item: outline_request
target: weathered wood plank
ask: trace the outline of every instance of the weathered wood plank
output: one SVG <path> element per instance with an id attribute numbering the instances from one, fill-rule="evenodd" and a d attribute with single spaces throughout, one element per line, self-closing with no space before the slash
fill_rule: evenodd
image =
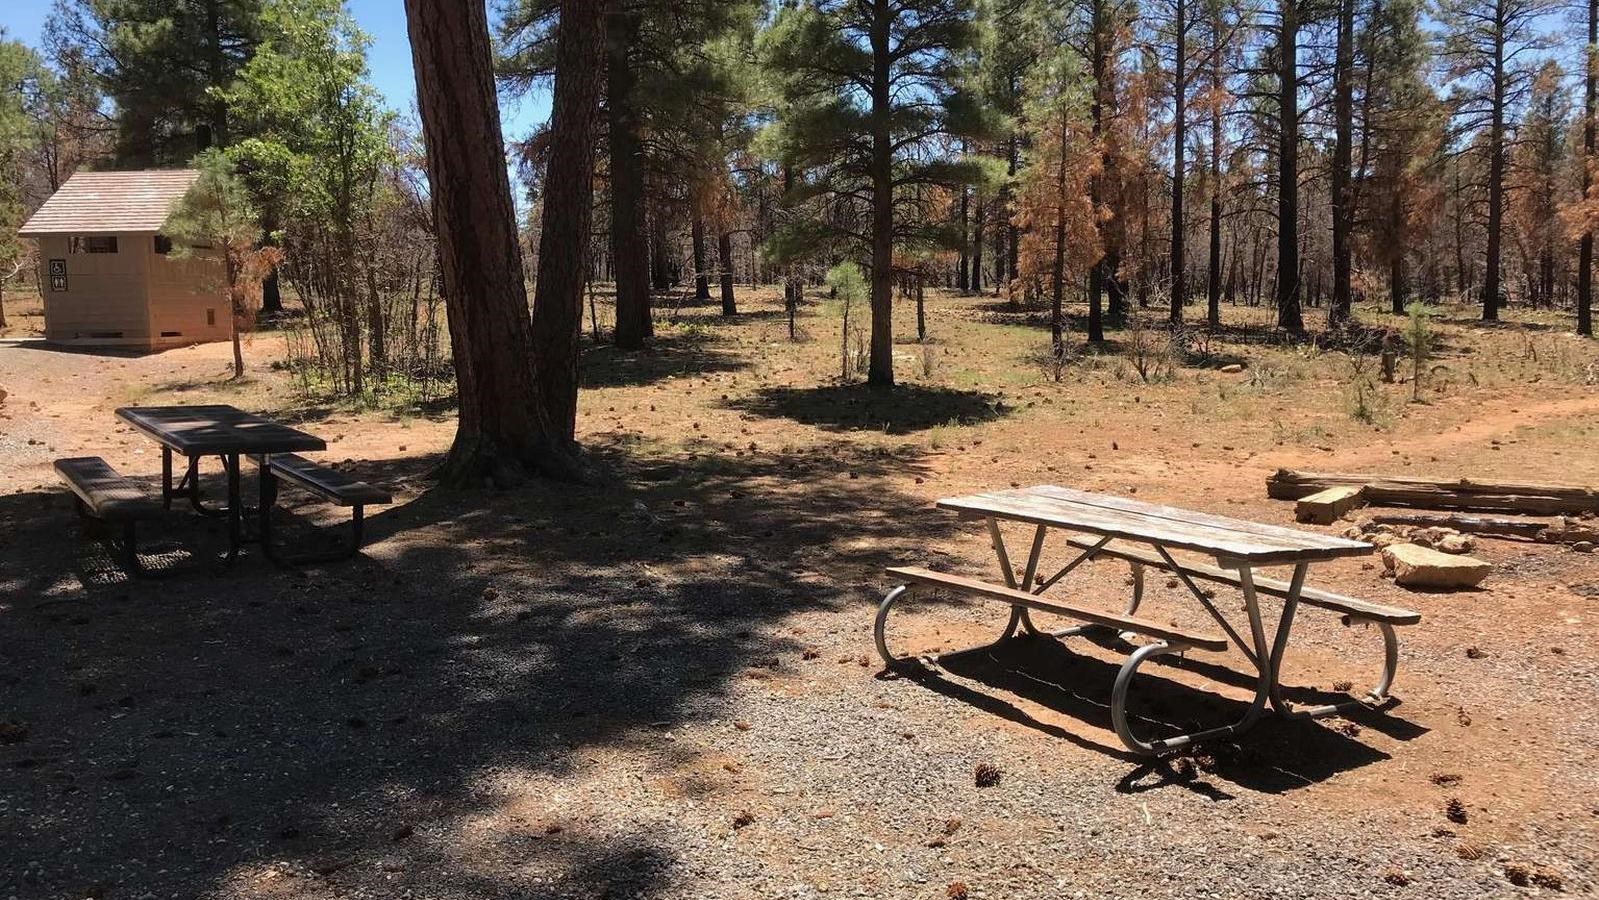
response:
<path id="1" fill-rule="evenodd" d="M 981 515 L 1127 538 L 1210 554 L 1221 560 L 1245 561 L 1257 565 L 1282 564 L 1370 554 L 1371 545 L 1334 536 L 1318 534 L 1144 502 L 1046 485 L 1023 489 L 986 493 L 940 500 L 937 506 L 969 515 Z"/>
<path id="2" fill-rule="evenodd" d="M 1228 647 L 1226 637 L 1189 632 L 1143 618 L 1119 615 L 1054 600 L 1044 600 L 1034 594 L 963 576 L 941 573 L 919 567 L 892 567 L 886 570 L 890 575 L 921 584 L 942 587 L 968 594 L 990 598 L 1044 612 L 1064 615 L 1086 622 L 1132 631 L 1155 639 L 1182 643 L 1209 650 L 1220 651 Z"/>

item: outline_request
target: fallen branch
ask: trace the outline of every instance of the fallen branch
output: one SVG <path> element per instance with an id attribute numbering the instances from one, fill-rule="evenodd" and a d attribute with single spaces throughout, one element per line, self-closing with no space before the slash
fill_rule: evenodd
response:
<path id="1" fill-rule="evenodd" d="M 1282 500 L 1296 500 L 1335 487 L 1362 487 L 1364 501 L 1375 506 L 1394 506 L 1430 509 L 1513 513 L 1523 515 L 1599 514 L 1599 491 L 1583 486 L 1510 482 L 1491 482 L 1467 479 L 1441 480 L 1375 474 L 1315 473 L 1281 469 L 1267 479 L 1268 497 Z"/>

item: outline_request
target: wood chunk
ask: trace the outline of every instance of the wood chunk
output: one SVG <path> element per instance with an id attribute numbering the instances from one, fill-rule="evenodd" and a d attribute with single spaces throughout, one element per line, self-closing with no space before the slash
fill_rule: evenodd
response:
<path id="1" fill-rule="evenodd" d="M 1295 514 L 1298 522 L 1322 525 L 1331 525 L 1362 502 L 1364 486 L 1338 486 L 1326 489 L 1297 500 Z"/>
<path id="2" fill-rule="evenodd" d="M 1492 570 L 1492 564 L 1469 556 L 1447 554 L 1414 544 L 1395 544 L 1381 550 L 1386 567 L 1394 573 L 1396 584 L 1406 587 L 1445 589 L 1475 588 Z"/>

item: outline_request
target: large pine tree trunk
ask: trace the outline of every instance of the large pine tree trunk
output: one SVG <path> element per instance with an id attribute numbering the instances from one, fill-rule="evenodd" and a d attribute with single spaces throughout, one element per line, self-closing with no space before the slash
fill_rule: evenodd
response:
<path id="1" fill-rule="evenodd" d="M 710 299 L 709 282 L 706 266 L 707 260 L 706 234 L 704 222 L 698 213 L 694 213 L 691 223 L 691 238 L 694 270 L 695 300 L 702 301 Z"/>
<path id="2" fill-rule="evenodd" d="M 1184 240 L 1184 195 L 1186 139 L 1187 59 L 1186 38 L 1187 25 L 1185 0 L 1175 0 L 1175 45 L 1173 83 L 1173 180 L 1171 204 L 1171 247 L 1170 262 L 1171 274 L 1170 321 L 1175 325 L 1183 322 L 1183 304 L 1186 299 L 1186 264 Z"/>
<path id="3" fill-rule="evenodd" d="M 1212 93 L 1211 114 L 1211 185 L 1209 251 L 1209 276 L 1207 288 L 1207 323 L 1212 328 L 1220 327 L 1220 302 L 1222 290 L 1222 238 L 1221 233 L 1222 205 L 1221 162 L 1223 134 L 1221 97 L 1225 88 L 1222 75 L 1223 33 L 1220 21 L 1213 21 L 1210 68 Z"/>
<path id="4" fill-rule="evenodd" d="M 1483 321 L 1497 321 L 1501 289 L 1501 231 L 1503 223 L 1504 172 L 1505 166 L 1505 118 L 1507 71 L 1504 55 L 1505 45 L 1503 30 L 1495 35 L 1495 54 L 1492 87 L 1489 144 L 1487 247 L 1482 317 Z"/>
<path id="5" fill-rule="evenodd" d="M 1339 0 L 1334 79 L 1334 104 L 1335 136 L 1331 178 L 1332 244 L 1333 281 L 1331 302 L 1329 306 L 1329 325 L 1336 326 L 1348 320 L 1352 307 L 1352 248 L 1353 206 L 1350 191 L 1353 136 L 1353 40 L 1355 0 Z"/>
<path id="6" fill-rule="evenodd" d="M 868 384 L 877 387 L 891 387 L 894 383 L 892 364 L 892 316 L 893 282 L 892 260 L 894 216 L 893 203 L 892 92 L 890 50 L 890 33 L 894 15 L 889 0 L 872 0 L 874 9 L 871 33 L 873 64 L 870 171 L 872 186 L 871 257 L 871 324 Z"/>
<path id="7" fill-rule="evenodd" d="M 1591 166 L 1595 164 L 1595 119 L 1596 79 L 1594 54 L 1599 53 L 1599 0 L 1587 0 L 1588 22 L 1587 63 L 1584 84 L 1584 125 L 1583 130 L 1584 150 L 1582 170 L 1582 192 L 1585 200 L 1591 196 L 1592 182 Z M 1579 247 L 1577 287 L 1577 334 L 1592 337 L 1592 279 L 1594 236 L 1590 228 L 1584 231 Z"/>
<path id="8" fill-rule="evenodd" d="M 579 336 L 582 325 L 584 287 L 588 279 L 589 234 L 591 229 L 594 162 L 605 33 L 605 0 L 564 7 L 559 25 L 551 129 L 552 140 L 547 165 L 535 297 L 532 313 L 535 379 L 555 436 L 566 443 L 574 440 L 579 378 Z"/>
<path id="9" fill-rule="evenodd" d="M 1103 0 L 1093 0 L 1090 41 L 1092 56 L 1093 97 L 1090 105 L 1091 133 L 1103 164 L 1106 155 L 1101 145 L 1104 127 L 1104 107 L 1109 71 L 1108 30 Z M 1103 256 L 1090 267 L 1088 291 L 1089 309 L 1087 336 L 1089 342 L 1099 344 L 1104 342 L 1102 307 L 1106 264 L 1113 259 L 1109 251 L 1108 222 L 1100 221 L 1098 226 L 1102 246 L 1106 248 Z M 1102 184 L 1107 166 L 1102 165 L 1101 171 L 1090 179 L 1090 191 L 1092 207 L 1099 219 L 1104 196 Z M 1115 270 L 1111 261 L 1110 280 L 1114 280 Z"/>
<path id="10" fill-rule="evenodd" d="M 971 189 L 963 184 L 960 189 L 959 217 L 960 243 L 957 272 L 957 288 L 962 295 L 968 292 L 970 282 L 969 278 L 970 258 L 969 254 L 970 238 L 969 224 L 970 220 L 970 207 Z M 962 153 L 967 153 L 967 145 L 963 140 Z"/>
<path id="11" fill-rule="evenodd" d="M 733 316 L 737 314 L 734 286 L 734 278 L 731 236 L 730 232 L 721 232 L 718 237 L 718 254 L 720 274 L 720 289 L 721 309 L 723 316 Z"/>
<path id="12" fill-rule="evenodd" d="M 485 5 L 444 0 L 405 0 L 417 85 L 418 103 L 427 149 L 427 167 L 438 237 L 438 256 L 447 308 L 459 398 L 459 429 L 439 476 L 448 484 L 516 483 L 535 471 L 558 475 L 575 474 L 574 457 L 562 442 L 540 398 L 531 363 L 534 346 L 503 144 Z"/>
<path id="13" fill-rule="evenodd" d="M 983 287 L 983 238 L 986 221 L 986 206 L 980 193 L 975 196 L 975 217 L 973 235 L 971 241 L 972 252 L 969 289 L 973 294 L 981 294 Z"/>
<path id="14" fill-rule="evenodd" d="M 609 14 L 606 27 L 607 105 L 609 123 L 612 235 L 616 288 L 616 345 L 625 349 L 640 349 L 651 336 L 649 243 L 646 237 L 644 171 L 645 167 L 634 96 L 635 76 L 631 52 L 640 28 L 637 15 L 620 8 Z"/>
<path id="15" fill-rule="evenodd" d="M 1299 121 L 1297 100 L 1298 0 L 1279 0 L 1279 59 L 1278 230 L 1278 252 L 1276 297 L 1279 327 L 1292 331 L 1302 331 L 1304 327 L 1300 301 L 1297 184 L 1297 162 Z"/>

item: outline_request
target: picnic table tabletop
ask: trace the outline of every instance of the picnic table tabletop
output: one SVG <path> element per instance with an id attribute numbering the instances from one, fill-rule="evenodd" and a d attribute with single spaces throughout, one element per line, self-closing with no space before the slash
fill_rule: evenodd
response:
<path id="1" fill-rule="evenodd" d="M 326 442 L 322 439 L 294 428 L 225 404 L 210 405 L 122 407 L 115 411 L 116 416 L 157 442 L 179 453 L 190 456 L 221 454 L 264 454 L 325 450 Z"/>
<path id="2" fill-rule="evenodd" d="M 1224 563 L 1255 565 L 1294 564 L 1370 554 L 1376 548 L 1364 542 L 1102 494 L 1049 485 L 988 492 L 939 500 L 936 506 L 968 516 L 1019 521 L 1046 527 L 1055 527 L 1209 554 Z"/>

